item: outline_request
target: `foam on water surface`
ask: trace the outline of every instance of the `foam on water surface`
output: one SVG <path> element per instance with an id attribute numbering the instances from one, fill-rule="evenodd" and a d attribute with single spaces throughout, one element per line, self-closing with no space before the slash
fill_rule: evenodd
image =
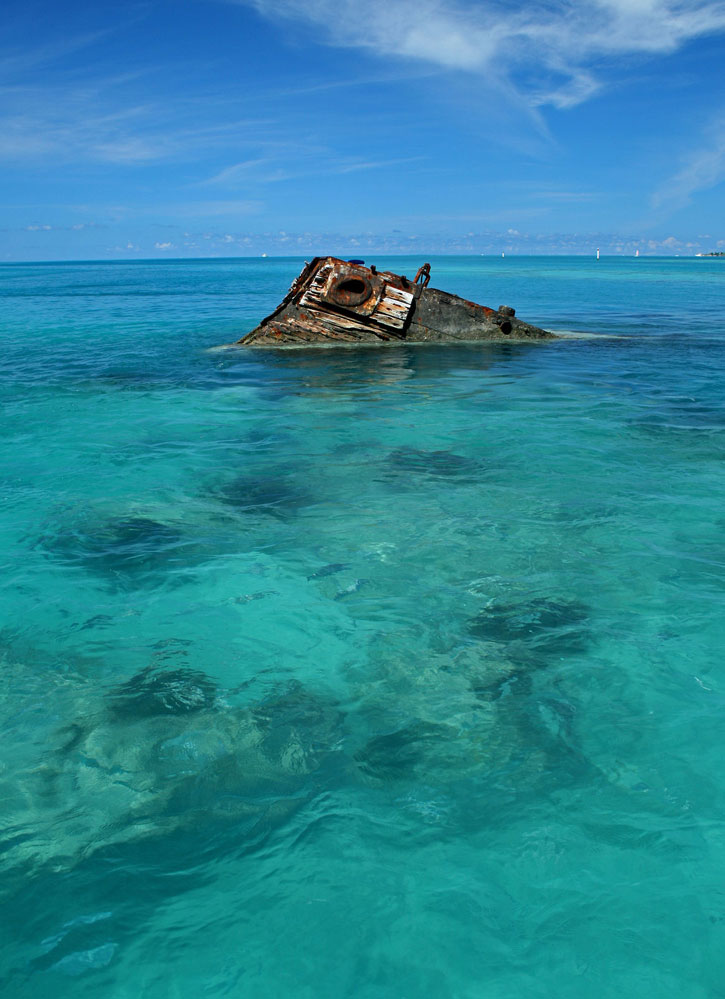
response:
<path id="1" fill-rule="evenodd" d="M 299 268 L 299 260 L 7 266 L 0 268 L 6 338 L 0 366 L 3 441 L 0 771 L 3 925 L 0 978 L 8 994 L 166 999 L 218 995 L 512 997 L 642 995 L 704 997 L 720 995 L 725 947 L 722 741 L 725 554 L 722 546 L 725 338 L 719 261 L 443 258 L 433 264 L 436 285 L 490 304 L 510 301 L 531 322 L 597 334 L 555 343 L 280 352 L 210 351 L 246 331 L 275 306 Z M 416 262 L 380 260 L 377 265 L 413 273 Z"/>

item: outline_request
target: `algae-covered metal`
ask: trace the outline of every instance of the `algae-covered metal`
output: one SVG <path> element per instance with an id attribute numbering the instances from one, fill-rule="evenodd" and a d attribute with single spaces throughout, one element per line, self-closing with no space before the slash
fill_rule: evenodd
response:
<path id="1" fill-rule="evenodd" d="M 513 308 L 502 306 L 495 310 L 428 286 L 431 264 L 421 265 L 414 279 L 351 261 L 330 257 L 317 257 L 305 266 L 278 308 L 237 343 L 246 346 L 286 346 L 310 344 L 410 342 L 442 342 L 488 340 L 553 339 L 554 334 L 518 320 Z"/>

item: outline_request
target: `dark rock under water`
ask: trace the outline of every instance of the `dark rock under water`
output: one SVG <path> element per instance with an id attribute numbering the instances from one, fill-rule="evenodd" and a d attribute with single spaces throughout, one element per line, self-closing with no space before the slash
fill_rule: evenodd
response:
<path id="1" fill-rule="evenodd" d="M 244 474 L 236 477 L 230 482 L 220 487 L 214 494 L 227 505 L 244 514 L 269 516 L 279 519 L 286 519 L 297 514 L 299 510 L 311 503 L 312 499 L 305 489 L 298 484 L 288 472 L 282 471 L 278 474 L 271 473 L 260 476 L 256 476 Z"/>
<path id="2" fill-rule="evenodd" d="M 568 643 L 570 648 L 580 648 L 584 633 L 582 627 L 589 617 L 587 606 L 576 600 L 537 597 L 527 601 L 504 603 L 494 603 L 478 614 L 469 624 L 469 630 L 478 637 L 501 642 L 537 640 L 549 638 Z"/>
<path id="3" fill-rule="evenodd" d="M 360 771 L 367 776 L 383 781 L 398 780 L 410 777 L 419 767 L 423 766 L 449 736 L 448 726 L 417 720 L 395 731 L 378 735 L 372 738 L 355 754 L 354 759 Z"/>
<path id="4" fill-rule="evenodd" d="M 327 577 L 336 574 L 349 568 L 349 563 L 331 563 L 323 566 L 306 577 L 308 581 Z"/>
<path id="5" fill-rule="evenodd" d="M 187 715 L 212 708 L 217 697 L 217 688 L 213 681 L 202 672 L 186 668 L 159 670 L 147 668 L 108 693 L 107 698 L 109 713 L 118 718 L 145 718 L 160 715 Z"/>
<path id="6" fill-rule="evenodd" d="M 479 469 L 478 465 L 470 459 L 446 450 L 426 450 L 409 446 L 405 446 L 394 449 L 388 456 L 386 461 L 389 468 L 396 472 L 447 478 L 456 478 L 473 476 Z"/>
<path id="7" fill-rule="evenodd" d="M 590 631 L 588 626 L 589 610 L 582 602 L 573 599 L 537 597 L 526 601 L 491 604 L 469 621 L 468 630 L 473 637 L 505 646 L 507 658 L 534 665 L 547 660 L 574 654 L 585 650 L 590 641 Z"/>
<path id="8" fill-rule="evenodd" d="M 40 539 L 40 546 L 54 558 L 66 565 L 80 567 L 93 574 L 120 582 L 126 580 L 135 584 L 141 583 L 143 577 L 194 564 L 198 561 L 181 528 L 146 517 L 130 516 L 84 521 L 75 528 L 45 533 Z"/>

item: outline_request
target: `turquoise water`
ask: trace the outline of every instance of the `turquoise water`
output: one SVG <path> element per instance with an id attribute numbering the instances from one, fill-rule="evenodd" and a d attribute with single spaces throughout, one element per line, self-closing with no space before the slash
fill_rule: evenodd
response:
<path id="1" fill-rule="evenodd" d="M 724 547 L 725 523 L 725 261 L 696 259 L 442 258 L 433 260 L 433 284 L 492 305 L 513 304 L 521 317 L 549 328 L 605 335 L 553 343 L 280 352 L 210 351 L 247 331 L 279 301 L 302 262 L 293 259 L 2 266 L 0 270 L 2 428 L 0 785 L 3 910 L 0 979 L 8 996 L 188 999 L 204 996 L 416 997 L 725 997 Z M 379 258 L 375 263 L 413 274 L 421 260 Z"/>

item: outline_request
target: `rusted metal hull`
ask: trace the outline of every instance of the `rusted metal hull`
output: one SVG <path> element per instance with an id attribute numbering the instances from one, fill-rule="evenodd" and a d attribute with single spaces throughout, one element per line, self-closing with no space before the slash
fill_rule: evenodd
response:
<path id="1" fill-rule="evenodd" d="M 430 272 L 429 264 L 423 265 L 414 279 L 331 257 L 318 257 L 305 266 L 278 308 L 237 343 L 243 346 L 289 346 L 311 344 L 422 342 L 451 342 L 555 339 L 554 334 L 517 319 L 512 308 L 502 306 L 495 310 L 427 286 Z"/>

